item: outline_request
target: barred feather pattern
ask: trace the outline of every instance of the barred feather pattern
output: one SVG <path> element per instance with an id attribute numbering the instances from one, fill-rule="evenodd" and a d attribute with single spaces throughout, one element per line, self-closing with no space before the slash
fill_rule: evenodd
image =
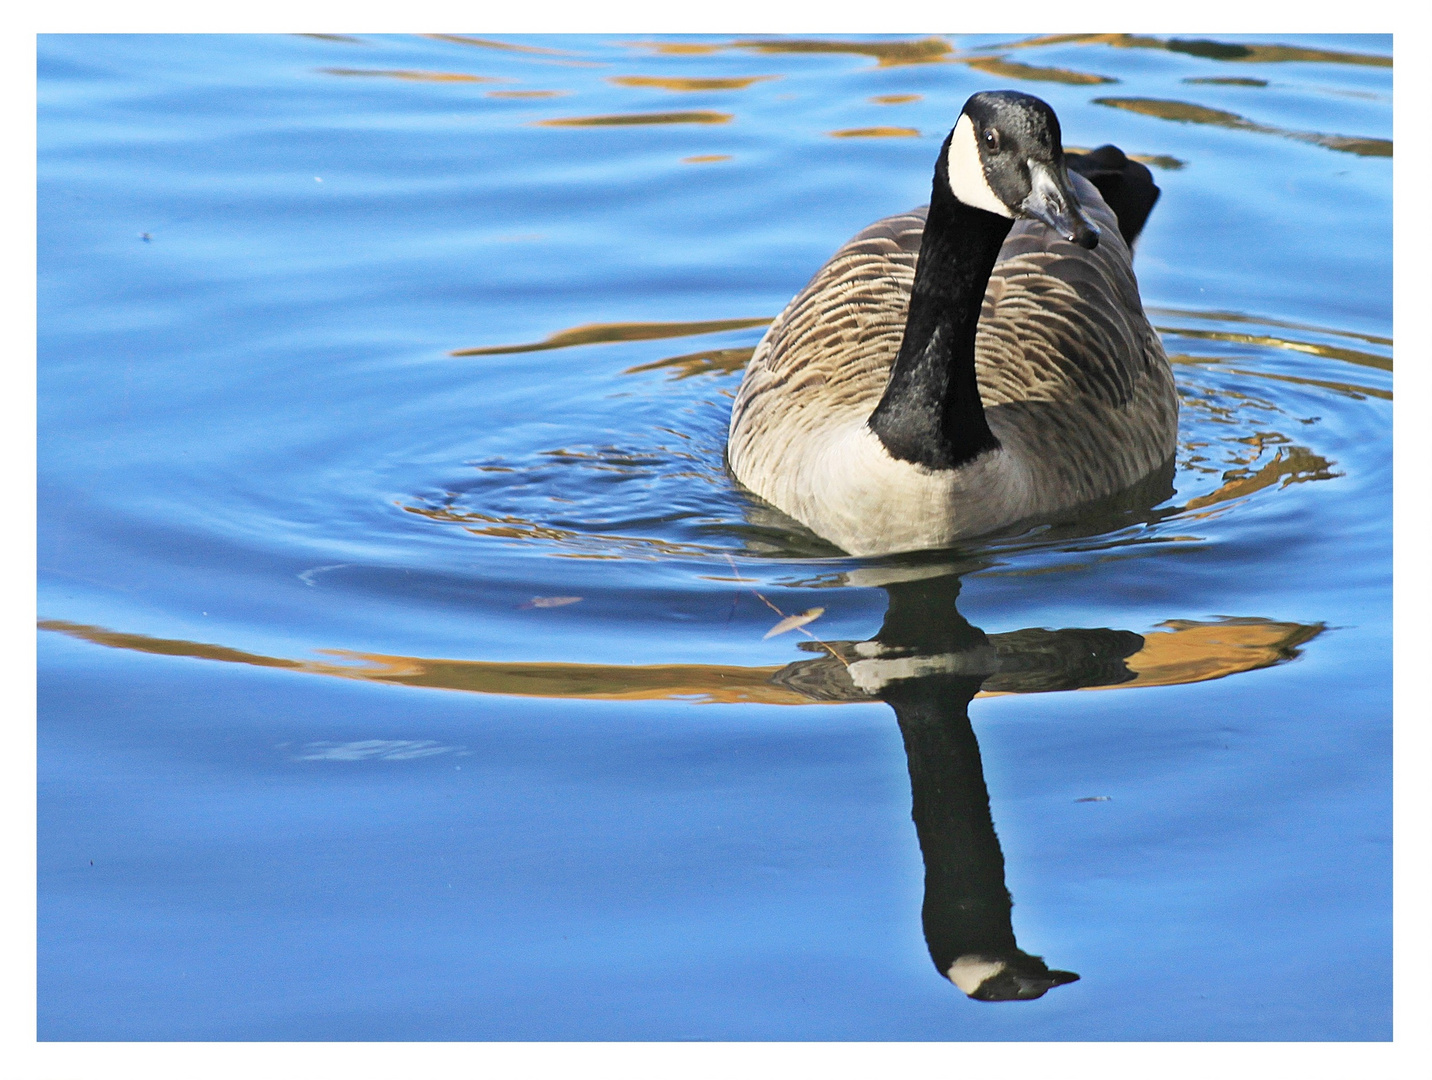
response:
<path id="1" fill-rule="evenodd" d="M 1091 252 L 1063 239 L 1039 221 L 1015 221 L 986 288 L 976 340 L 976 376 L 987 422 L 1001 446 L 954 470 L 933 470 L 891 458 L 865 423 L 884 392 L 902 337 L 927 208 L 878 220 L 842 246 L 772 323 L 754 353 L 732 408 L 727 460 L 736 478 L 755 493 L 852 554 L 869 554 L 940 546 L 1032 518 L 1052 516 L 1131 486 L 1168 460 L 1175 450 L 1177 399 L 1167 357 L 1142 308 L 1130 258 L 1113 214 L 1090 182 L 1070 175 L 1085 211 L 1102 229 L 1099 245 Z"/>

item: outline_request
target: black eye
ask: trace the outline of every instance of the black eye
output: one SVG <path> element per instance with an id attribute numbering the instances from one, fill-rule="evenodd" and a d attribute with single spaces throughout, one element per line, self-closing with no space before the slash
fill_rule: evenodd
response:
<path id="1" fill-rule="evenodd" d="M 999 150 L 1000 140 L 998 132 L 992 128 L 986 128 L 983 133 L 983 140 L 985 144 L 990 150 L 995 151 Z"/>

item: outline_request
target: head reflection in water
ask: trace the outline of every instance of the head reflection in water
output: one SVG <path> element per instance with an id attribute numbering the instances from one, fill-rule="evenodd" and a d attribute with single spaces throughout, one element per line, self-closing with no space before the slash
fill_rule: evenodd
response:
<path id="1" fill-rule="evenodd" d="M 1011 922 L 1012 899 L 1005 885 L 1004 858 L 993 824 L 978 744 L 968 716 L 968 703 L 980 689 L 1020 691 L 1067 689 L 1122 683 L 1135 678 L 1123 661 L 1144 645 L 1140 634 L 1105 629 L 1027 630 L 988 636 L 962 619 L 955 607 L 960 578 L 946 569 L 942 575 L 902 580 L 854 581 L 850 584 L 882 584 L 891 600 L 880 632 L 871 641 L 827 643 L 837 655 L 789 664 L 775 678 L 805 695 L 827 701 L 872 696 L 892 705 L 904 739 L 912 788 L 913 817 L 925 865 L 925 894 L 921 917 L 928 949 L 938 971 L 972 999 L 982 1001 L 1028 1000 L 1042 997 L 1049 989 L 1080 979 L 1076 973 L 1054 969 L 1019 948 Z"/>

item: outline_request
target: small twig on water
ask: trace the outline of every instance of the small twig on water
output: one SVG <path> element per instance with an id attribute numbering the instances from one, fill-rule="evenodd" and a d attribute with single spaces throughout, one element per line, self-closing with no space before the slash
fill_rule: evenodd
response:
<path id="1" fill-rule="evenodd" d="M 795 629 L 819 645 L 835 659 L 848 669 L 849 665 L 839 654 L 826 643 L 799 625 Z M 750 592 L 783 619 L 788 617 L 780 608 L 758 591 L 753 588 Z M 743 584 L 752 584 L 741 576 L 731 556 L 728 551 L 725 556 L 737 581 Z"/>

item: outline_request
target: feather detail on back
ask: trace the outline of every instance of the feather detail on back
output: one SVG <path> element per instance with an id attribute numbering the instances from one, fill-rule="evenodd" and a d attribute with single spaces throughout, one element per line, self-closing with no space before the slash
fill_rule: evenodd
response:
<path id="1" fill-rule="evenodd" d="M 847 242 L 784 309 L 757 346 L 733 406 L 727 455 L 731 470 L 744 485 L 853 554 L 864 554 L 940 546 L 1029 518 L 1058 513 L 1132 485 L 1169 459 L 1175 448 L 1177 404 L 1172 375 L 1160 341 L 1144 315 L 1130 258 L 1113 214 L 1088 180 L 1070 175 L 1082 205 L 1104 231 L 1097 249 L 1087 251 L 1034 220 L 1018 220 L 1007 235 L 985 292 L 976 339 L 976 378 L 987 421 L 1001 446 L 959 469 L 933 470 L 891 458 L 865 424 L 884 391 L 902 339 L 927 208 L 878 220 Z"/>

